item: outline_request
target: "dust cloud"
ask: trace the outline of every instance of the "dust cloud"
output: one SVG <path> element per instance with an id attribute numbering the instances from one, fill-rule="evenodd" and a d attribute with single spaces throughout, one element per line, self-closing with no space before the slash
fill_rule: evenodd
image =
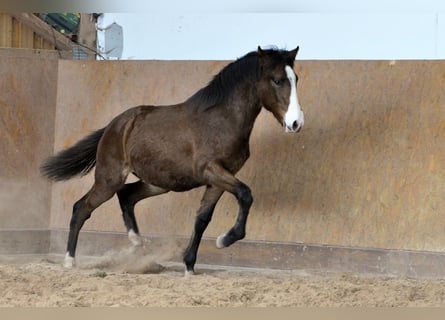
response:
<path id="1" fill-rule="evenodd" d="M 79 266 L 82 269 L 97 269 L 109 271 L 133 274 L 139 274 L 160 273 L 166 269 L 161 263 L 176 260 L 182 253 L 184 249 L 181 245 L 179 241 L 173 238 L 164 238 L 154 241 L 150 241 L 142 237 L 143 243 L 140 247 L 131 245 L 121 248 L 110 250 L 100 257 L 96 257 L 91 261 L 83 263 Z"/>

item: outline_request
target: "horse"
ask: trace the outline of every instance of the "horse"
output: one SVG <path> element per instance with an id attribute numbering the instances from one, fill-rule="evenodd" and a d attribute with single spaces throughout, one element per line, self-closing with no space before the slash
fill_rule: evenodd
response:
<path id="1" fill-rule="evenodd" d="M 255 120 L 263 107 L 270 111 L 287 132 L 299 132 L 304 124 L 304 115 L 297 96 L 297 76 L 294 70 L 294 63 L 299 47 L 291 50 L 272 48 L 262 49 L 259 45 L 257 49 L 226 65 L 208 84 L 182 103 L 168 106 L 141 105 L 128 109 L 115 117 L 103 128 L 93 132 L 73 145 L 46 159 L 40 168 L 43 175 L 50 180 L 59 181 L 85 175 L 95 167 L 94 183 L 90 190 L 74 204 L 70 222 L 67 249 L 63 265 L 67 268 L 75 267 L 75 253 L 80 230 L 95 209 L 116 194 L 118 198 L 129 240 L 136 247 L 142 243 L 135 217 L 134 207 L 140 200 L 172 191 L 183 192 L 199 187 L 206 187 L 199 207 L 190 241 L 183 255 L 186 275 L 194 273 L 198 250 L 203 234 L 211 219 L 217 202 L 226 190 L 236 198 L 239 208 L 235 224 L 229 231 L 216 238 L 216 248 L 227 247 L 244 238 L 246 233 L 246 224 L 253 197 L 249 186 L 235 176 L 250 156 L 249 141 Z M 131 172 L 140 180 L 126 184 L 126 178 Z"/>

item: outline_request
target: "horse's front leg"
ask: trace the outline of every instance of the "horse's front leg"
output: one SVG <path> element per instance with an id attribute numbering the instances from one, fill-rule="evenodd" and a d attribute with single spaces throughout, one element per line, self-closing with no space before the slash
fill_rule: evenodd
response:
<path id="1" fill-rule="evenodd" d="M 219 164 L 213 163 L 206 168 L 206 176 L 212 184 L 217 186 L 233 194 L 237 199 L 239 206 L 239 211 L 235 225 L 226 233 L 217 238 L 216 243 L 217 248 L 223 248 L 229 246 L 235 242 L 244 238 L 246 233 L 246 224 L 250 208 L 253 202 L 253 199 L 250 188 L 245 184 L 236 178 Z"/>
<path id="2" fill-rule="evenodd" d="M 201 205 L 197 213 L 194 229 L 190 242 L 185 252 L 184 257 L 184 262 L 186 266 L 186 276 L 194 273 L 194 266 L 196 262 L 198 249 L 202 236 L 210 221 L 213 215 L 214 209 L 224 190 L 216 187 L 208 186 L 205 191 L 204 195 L 201 201 Z"/>
<path id="3" fill-rule="evenodd" d="M 239 206 L 239 210 L 236 222 L 234 226 L 230 229 L 228 233 L 220 235 L 216 240 L 216 248 L 222 248 L 227 247 L 235 242 L 244 238 L 246 233 L 246 225 L 249 212 L 251 206 L 253 202 L 253 198 L 249 187 L 241 182 L 240 181 L 235 193 Z"/>

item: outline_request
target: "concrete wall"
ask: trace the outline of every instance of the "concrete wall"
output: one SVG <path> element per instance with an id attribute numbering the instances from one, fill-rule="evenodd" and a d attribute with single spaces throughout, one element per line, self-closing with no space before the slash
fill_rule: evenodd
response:
<path id="1" fill-rule="evenodd" d="M 48 53 L 37 51 L 1 49 L 0 54 L 0 208 L 0 252 L 16 253 L 23 252 L 47 252 L 49 245 L 49 238 L 46 233 L 49 227 L 50 213 L 51 187 L 50 183 L 41 178 L 38 169 L 40 164 L 45 157 L 52 153 L 54 140 L 54 124 L 56 104 L 58 55 L 54 52 Z M 21 235 L 17 237 L 17 231 L 28 229 L 27 236 Z M 30 235 L 36 236 L 34 240 Z"/>
<path id="2" fill-rule="evenodd" d="M 252 139 L 251 158 L 238 176 L 252 187 L 255 199 L 247 229 L 247 239 L 357 247 L 437 251 L 445 251 L 444 193 L 445 181 L 445 61 L 405 61 L 401 62 L 379 61 L 300 61 L 295 65 L 300 78 L 299 94 L 306 116 L 306 126 L 300 134 L 287 135 L 269 113 L 263 110 L 255 126 Z M 108 123 L 115 115 L 129 107 L 140 104 L 168 104 L 180 102 L 205 84 L 226 62 L 222 61 L 188 62 L 135 61 L 119 62 L 89 62 L 61 61 L 59 67 L 55 146 L 59 150 L 70 145 L 91 131 Z M 173 193 L 146 200 L 137 207 L 137 216 L 142 234 L 190 236 L 202 189 L 187 193 Z M 87 191 L 92 184 L 92 174 L 84 179 L 54 184 L 50 228 L 67 228 L 73 203 Z M 125 232 L 116 197 L 96 210 L 83 230 Z M 232 226 L 236 213 L 236 203 L 230 195 L 225 195 L 216 210 L 215 216 L 206 233 L 207 237 L 215 237 Z"/>

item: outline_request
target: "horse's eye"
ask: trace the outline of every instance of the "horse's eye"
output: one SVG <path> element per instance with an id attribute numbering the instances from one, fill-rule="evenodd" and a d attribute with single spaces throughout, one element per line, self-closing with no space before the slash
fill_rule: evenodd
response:
<path id="1" fill-rule="evenodd" d="M 272 80 L 275 85 L 278 86 L 282 86 L 284 82 L 284 79 L 282 78 L 273 78 Z"/>

